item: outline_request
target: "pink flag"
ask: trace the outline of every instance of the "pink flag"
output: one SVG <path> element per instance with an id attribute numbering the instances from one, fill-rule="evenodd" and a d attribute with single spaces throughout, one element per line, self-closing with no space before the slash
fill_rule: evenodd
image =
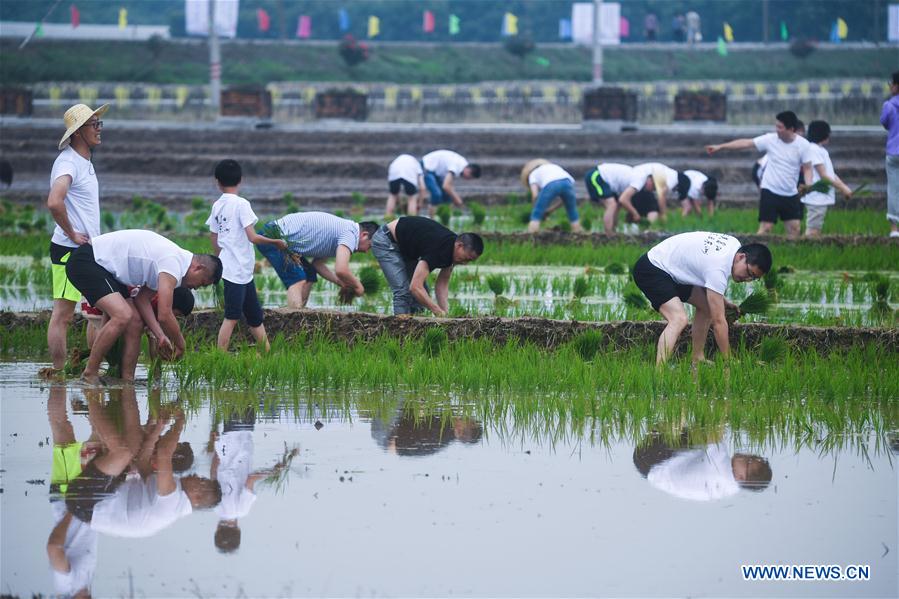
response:
<path id="1" fill-rule="evenodd" d="M 270 27 L 270 18 L 266 10 L 260 8 L 257 10 L 257 14 L 258 28 L 260 32 L 267 32 Z"/>
<path id="2" fill-rule="evenodd" d="M 311 17 L 307 15 L 302 15 L 299 17 L 298 24 L 296 34 L 298 38 L 303 38 L 305 39 L 311 37 Z"/>
<path id="3" fill-rule="evenodd" d="M 71 19 L 71 23 L 73 28 L 77 28 L 80 24 L 80 13 L 76 6 L 73 3 L 70 8 Z"/>
<path id="4" fill-rule="evenodd" d="M 430 33 L 434 31 L 435 27 L 435 19 L 434 15 L 431 11 L 427 10 L 423 14 L 423 31 L 426 33 Z"/>
<path id="5" fill-rule="evenodd" d="M 624 17 L 620 17 L 620 37 L 625 38 L 629 38 L 630 25 L 628 19 Z"/>

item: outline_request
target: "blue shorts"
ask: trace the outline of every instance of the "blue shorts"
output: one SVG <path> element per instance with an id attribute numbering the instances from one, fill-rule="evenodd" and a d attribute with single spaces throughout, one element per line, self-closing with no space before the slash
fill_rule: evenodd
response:
<path id="1" fill-rule="evenodd" d="M 260 244 L 256 246 L 260 253 L 265 257 L 275 270 L 285 287 L 288 288 L 300 281 L 308 281 L 314 284 L 318 279 L 317 273 L 313 265 L 305 258 L 301 258 L 299 265 L 285 258 L 285 253 L 270 244 Z M 264 235 L 263 230 L 258 233 Z"/>
<path id="2" fill-rule="evenodd" d="M 225 319 L 232 320 L 240 320 L 242 315 L 246 317 L 247 324 L 251 327 L 259 327 L 263 322 L 263 312 L 258 297 L 254 281 L 243 284 L 233 283 L 223 278 L 224 290 Z"/>

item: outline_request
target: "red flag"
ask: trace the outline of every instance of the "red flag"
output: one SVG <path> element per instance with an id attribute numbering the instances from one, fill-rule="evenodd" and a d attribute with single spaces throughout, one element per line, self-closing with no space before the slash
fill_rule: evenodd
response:
<path id="1" fill-rule="evenodd" d="M 73 28 L 77 28 L 80 24 L 80 13 L 77 8 L 73 3 L 70 7 L 71 23 Z"/>
<path id="2" fill-rule="evenodd" d="M 260 8 L 261 9 L 257 9 L 257 18 L 259 31 L 263 32 L 267 32 L 270 27 L 270 18 L 268 14 L 265 10 Z"/>
<path id="3" fill-rule="evenodd" d="M 309 38 L 311 35 L 311 17 L 307 15 L 300 15 L 298 22 L 298 26 L 296 34 L 298 38 Z"/>
<path id="4" fill-rule="evenodd" d="M 435 19 L 434 15 L 431 11 L 427 10 L 423 14 L 423 29 L 425 33 L 430 33 L 434 31 L 435 27 Z"/>

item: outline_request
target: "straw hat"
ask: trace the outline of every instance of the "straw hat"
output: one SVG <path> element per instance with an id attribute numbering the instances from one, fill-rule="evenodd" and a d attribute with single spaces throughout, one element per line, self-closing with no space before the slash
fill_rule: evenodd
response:
<path id="1" fill-rule="evenodd" d="M 68 109 L 65 113 L 63 118 L 67 129 L 57 146 L 60 151 L 70 144 L 70 138 L 73 133 L 81 127 L 94 115 L 101 116 L 108 110 L 110 104 L 105 104 L 96 110 L 93 110 L 85 104 L 77 104 Z"/>
<path id="2" fill-rule="evenodd" d="M 541 159 L 533 159 L 527 162 L 523 167 L 521 171 L 520 178 L 521 183 L 526 190 L 530 189 L 528 182 L 529 174 L 538 167 L 550 163 L 548 160 L 540 158 Z"/>
<path id="3" fill-rule="evenodd" d="M 667 194 L 668 190 L 667 180 L 664 171 L 657 169 L 652 172 L 652 178 L 654 183 L 656 194 L 662 193 Z"/>

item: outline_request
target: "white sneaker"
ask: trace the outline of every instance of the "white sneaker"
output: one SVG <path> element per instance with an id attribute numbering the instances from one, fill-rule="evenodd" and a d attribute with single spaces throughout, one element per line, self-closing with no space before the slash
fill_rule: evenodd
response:
<path id="1" fill-rule="evenodd" d="M 899 231 L 891 231 L 889 235 L 890 238 L 899 238 Z"/>

